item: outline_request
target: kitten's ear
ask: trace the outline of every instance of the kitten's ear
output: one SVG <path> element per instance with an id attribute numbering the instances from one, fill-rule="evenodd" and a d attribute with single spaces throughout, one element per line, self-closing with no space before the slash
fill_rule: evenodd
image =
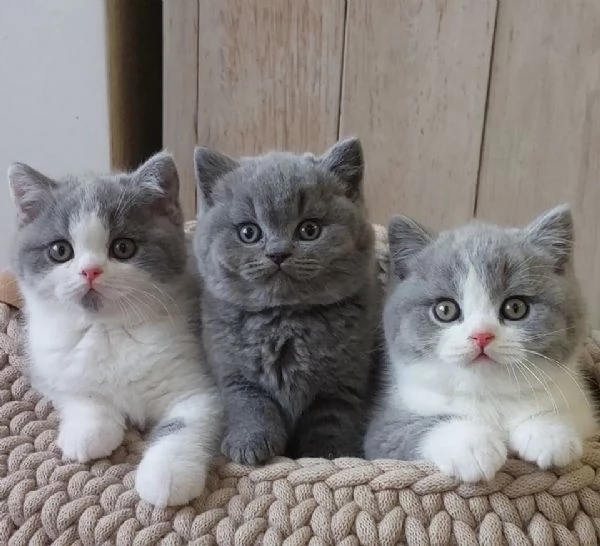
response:
<path id="1" fill-rule="evenodd" d="M 573 252 L 574 242 L 574 227 L 571 210 L 569 206 L 565 204 L 556 207 L 540 215 L 524 229 L 526 235 L 529 241 L 545 251 L 555 259 L 557 268 L 562 271 L 571 260 Z"/>
<path id="2" fill-rule="evenodd" d="M 172 155 L 166 151 L 161 151 L 152 156 L 145 162 L 131 175 L 134 182 L 153 190 L 157 190 L 170 200 L 178 203 L 179 193 L 179 181 L 177 169 Z"/>
<path id="3" fill-rule="evenodd" d="M 390 252 L 390 258 L 393 268 L 394 274 L 401 278 L 405 277 L 406 271 L 406 262 L 413 256 L 419 252 L 429 244 L 432 240 L 432 235 L 423 227 L 413 220 L 402 215 L 392 217 L 389 223 L 388 228 L 388 237 Z"/>
<path id="4" fill-rule="evenodd" d="M 24 225 L 29 223 L 39 216 L 45 207 L 52 198 L 52 191 L 57 188 L 57 183 L 36 170 L 25 164 L 21 163 L 13 163 L 8 170 L 8 179 L 12 198 L 18 210 L 18 217 L 20 225 Z"/>
<path id="5" fill-rule="evenodd" d="M 172 155 L 166 151 L 161 151 L 151 157 L 136 170 L 131 176 L 131 180 L 136 186 L 150 190 L 152 206 L 156 206 L 157 211 L 167 216 L 174 222 L 178 224 L 182 222 L 182 216 L 179 198 L 179 181 L 177 169 Z"/>
<path id="6" fill-rule="evenodd" d="M 357 137 L 351 137 L 338 142 L 323 155 L 318 160 L 321 165 L 333 173 L 344 186 L 347 197 L 353 200 L 362 200 L 362 188 L 364 169 L 364 160 L 361 142 Z"/>
<path id="7" fill-rule="evenodd" d="M 212 206 L 213 202 L 212 197 L 212 192 L 217 181 L 223 176 L 237 168 L 240 164 L 235 160 L 227 155 L 206 147 L 197 147 L 194 151 L 194 160 L 196 181 L 199 192 L 199 196 L 205 206 Z"/>

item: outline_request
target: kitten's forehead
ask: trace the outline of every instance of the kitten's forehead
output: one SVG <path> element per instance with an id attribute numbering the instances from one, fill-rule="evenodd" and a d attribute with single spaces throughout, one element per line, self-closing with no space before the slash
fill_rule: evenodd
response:
<path id="1" fill-rule="evenodd" d="M 461 228 L 441 233 L 435 241 L 418 256 L 415 265 L 418 272 L 424 277 L 452 288 L 455 292 L 462 293 L 462 287 L 471 285 L 466 281 L 469 277 L 478 279 L 478 283 L 492 298 L 499 297 L 512 287 L 525 289 L 524 284 L 540 277 L 530 273 L 551 264 L 524 238 L 519 230 L 501 228 L 497 226 L 481 224 L 471 224 Z"/>

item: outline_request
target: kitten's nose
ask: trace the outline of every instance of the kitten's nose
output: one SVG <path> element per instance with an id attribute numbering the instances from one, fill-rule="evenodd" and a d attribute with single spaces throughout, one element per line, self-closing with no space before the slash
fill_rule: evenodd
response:
<path id="1" fill-rule="evenodd" d="M 267 254 L 267 257 L 277 265 L 281 265 L 286 259 L 290 257 L 291 253 L 270 253 L 272 254 Z"/>
<path id="2" fill-rule="evenodd" d="M 469 337 L 482 349 L 488 345 L 495 337 L 494 333 L 488 332 L 476 332 Z"/>
<path id="3" fill-rule="evenodd" d="M 103 271 L 102 268 L 98 267 L 90 267 L 82 269 L 81 274 L 86 277 L 86 278 L 90 284 L 100 275 L 104 272 Z"/>

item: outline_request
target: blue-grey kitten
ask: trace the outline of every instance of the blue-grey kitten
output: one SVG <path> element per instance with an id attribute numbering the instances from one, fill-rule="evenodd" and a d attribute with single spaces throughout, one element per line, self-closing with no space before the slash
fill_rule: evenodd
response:
<path id="1" fill-rule="evenodd" d="M 508 449 L 544 468 L 568 464 L 582 454 L 582 441 L 596 432 L 596 424 L 584 386 L 578 358 L 586 328 L 581 295 L 573 270 L 573 226 L 569 208 L 562 206 L 547 212 L 522 230 L 475 223 L 434 236 L 407 217 L 396 217 L 389 225 L 390 252 L 394 272 L 384 314 L 389 370 L 388 384 L 367 434 L 365 451 L 368 458 L 429 459 L 445 473 L 469 482 L 492 478 L 505 462 Z"/>
<path id="2" fill-rule="evenodd" d="M 205 290 L 202 314 L 207 356 L 224 398 L 227 417 L 222 452 L 239 463 L 259 464 L 276 455 L 333 457 L 361 455 L 375 335 L 377 328 L 377 289 L 373 231 L 366 214 L 362 192 L 363 156 L 358 138 L 341 141 L 321 157 L 280 152 L 236 160 L 212 150 L 200 147 L 194 152 L 201 207 L 194 245 Z"/>

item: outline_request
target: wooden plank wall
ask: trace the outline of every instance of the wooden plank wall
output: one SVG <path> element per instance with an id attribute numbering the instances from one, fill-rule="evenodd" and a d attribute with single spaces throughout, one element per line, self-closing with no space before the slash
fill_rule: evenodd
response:
<path id="1" fill-rule="evenodd" d="M 548 207 L 567 201 L 573 206 L 577 225 L 577 266 L 595 328 L 600 326 L 600 141 L 600 3 L 596 0 L 259 0 L 165 0 L 164 5 L 164 144 L 174 152 L 180 169 L 186 216 L 192 218 L 195 208 L 192 150 L 196 143 L 213 146 L 233 154 L 252 154 L 274 148 L 322 151 L 340 137 L 356 133 L 364 142 L 367 160 L 366 194 L 373 221 L 385 222 L 393 212 L 403 212 L 436 229 L 446 228 L 476 217 L 505 224 L 523 224 Z"/>

